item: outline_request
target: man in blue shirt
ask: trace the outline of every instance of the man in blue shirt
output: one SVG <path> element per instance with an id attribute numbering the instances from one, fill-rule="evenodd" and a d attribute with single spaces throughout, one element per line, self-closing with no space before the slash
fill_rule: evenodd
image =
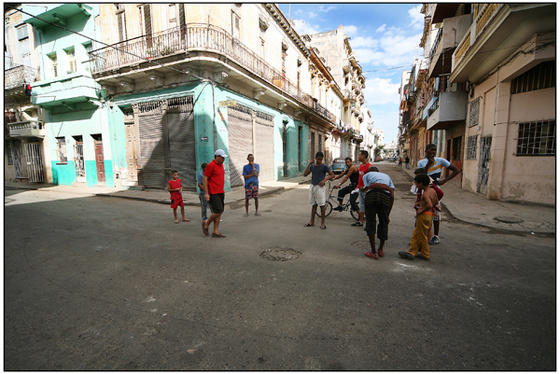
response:
<path id="1" fill-rule="evenodd" d="M 248 164 L 244 166 L 243 171 L 243 176 L 245 180 L 245 206 L 246 212 L 243 217 L 248 217 L 249 201 L 252 197 L 255 201 L 255 216 L 260 216 L 260 213 L 258 211 L 258 178 L 260 170 L 259 164 L 254 164 L 254 158 L 253 154 L 249 154 L 247 158 Z"/>
<path id="2" fill-rule="evenodd" d="M 375 259 L 384 256 L 383 246 L 388 238 L 388 233 L 389 217 L 394 201 L 394 191 L 395 187 L 390 177 L 386 174 L 380 173 L 377 167 L 371 166 L 363 177 L 364 186 L 362 190 L 365 194 L 365 205 L 366 225 L 365 230 L 370 240 L 371 251 L 364 252 L 366 256 Z M 376 253 L 375 238 L 376 230 L 377 232 L 377 237 L 380 241 L 379 249 Z M 378 218 L 379 222 L 376 229 L 376 218 Z"/>

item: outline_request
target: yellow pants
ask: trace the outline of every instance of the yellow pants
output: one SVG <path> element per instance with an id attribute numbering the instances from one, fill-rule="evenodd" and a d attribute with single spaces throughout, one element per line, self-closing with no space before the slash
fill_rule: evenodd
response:
<path id="1" fill-rule="evenodd" d="M 420 248 L 422 255 L 426 258 L 430 258 L 429 250 L 428 237 L 428 233 L 431 227 L 432 223 L 432 214 L 421 214 L 416 217 L 416 225 L 411 237 L 409 250 L 407 252 L 415 256 L 418 252 L 418 248 Z"/>

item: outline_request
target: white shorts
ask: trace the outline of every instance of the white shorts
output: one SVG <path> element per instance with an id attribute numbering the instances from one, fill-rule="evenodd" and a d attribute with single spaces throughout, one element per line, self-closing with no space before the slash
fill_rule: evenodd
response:
<path id="1" fill-rule="evenodd" d="M 361 212 L 365 212 L 366 208 L 365 207 L 365 197 L 366 193 L 360 190 L 359 193 L 359 208 Z"/>
<path id="2" fill-rule="evenodd" d="M 441 218 L 441 212 L 436 209 L 434 209 L 433 214 L 432 220 L 435 221 L 439 221 L 441 220 L 440 216 Z"/>
<path id="3" fill-rule="evenodd" d="M 326 187 L 324 186 L 315 185 L 311 185 L 309 189 L 309 197 L 308 201 L 310 205 L 315 205 L 322 206 L 326 205 Z"/>

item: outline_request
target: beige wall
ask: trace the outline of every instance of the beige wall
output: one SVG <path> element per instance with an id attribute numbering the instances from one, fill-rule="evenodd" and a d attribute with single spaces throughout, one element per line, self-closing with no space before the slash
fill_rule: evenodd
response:
<path id="1" fill-rule="evenodd" d="M 490 168 L 487 196 L 492 199 L 537 203 L 555 205 L 555 156 L 517 156 L 518 123 L 532 121 L 555 119 L 555 88 L 551 88 L 511 95 L 510 90 L 511 78 L 519 75 L 514 71 L 527 71 L 517 64 L 513 63 L 505 67 L 475 88 L 473 98 L 469 98 L 471 102 L 480 97 L 479 125 L 466 129 L 464 146 L 465 152 L 469 136 L 478 135 L 477 160 L 464 160 L 463 169 L 463 188 L 470 191 L 477 192 L 480 150 L 480 137 L 492 136 Z M 502 77 L 508 77 L 507 81 L 497 82 Z"/>
<path id="2" fill-rule="evenodd" d="M 547 89 L 516 94 L 511 96 L 510 117 L 510 126 L 507 137 L 507 156 L 504 171 L 502 194 L 503 200 L 515 200 L 549 204 L 555 204 L 555 174 L 556 168 L 554 156 L 515 156 L 518 134 L 518 123 L 531 121 L 555 119 L 555 87 Z"/>

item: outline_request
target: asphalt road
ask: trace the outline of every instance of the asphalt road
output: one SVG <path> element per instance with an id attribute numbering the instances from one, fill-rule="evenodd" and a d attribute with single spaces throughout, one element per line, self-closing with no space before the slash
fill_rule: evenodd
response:
<path id="1" fill-rule="evenodd" d="M 327 230 L 303 227 L 311 215 L 307 200 L 307 186 L 261 198 L 262 217 L 242 217 L 245 208 L 237 203 L 227 208 L 220 228 L 226 239 L 204 237 L 201 231 L 198 208 L 187 207 L 187 216 L 194 222 L 174 224 L 171 209 L 165 205 L 114 198 L 90 197 L 43 191 L 5 191 L 4 312 L 4 370 L 556 370 L 556 258 L 554 238 L 501 232 L 447 220 L 442 223 L 441 244 L 432 247 L 431 262 L 401 260 L 396 253 L 407 248 L 414 221 L 411 207 L 415 198 L 409 193 L 410 179 L 401 172 L 391 175 L 398 189 L 384 258 L 376 261 L 363 256 L 368 240 L 362 229 L 349 226 L 352 221 L 348 212 L 334 212 L 326 219 Z M 293 255 L 289 261 L 273 261 L 266 254 Z"/>

